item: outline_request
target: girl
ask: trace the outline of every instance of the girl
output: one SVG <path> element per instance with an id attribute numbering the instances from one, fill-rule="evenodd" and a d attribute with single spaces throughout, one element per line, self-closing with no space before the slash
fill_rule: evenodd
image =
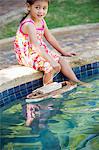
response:
<path id="1" fill-rule="evenodd" d="M 69 64 L 66 61 L 63 56 L 70 56 L 77 55 L 74 53 L 68 53 L 63 50 L 60 46 L 56 40 L 50 32 L 44 19 L 45 15 L 46 16 L 48 9 L 49 0 L 27 0 L 26 4 L 28 12 L 26 15 L 21 21 L 20 25 L 16 34 L 16 38 L 14 43 L 14 47 L 19 64 L 20 64 L 31 67 L 36 70 L 42 71 L 44 72 L 44 76 L 43 81 L 44 85 L 52 82 L 54 73 L 57 73 L 61 71 L 62 73 L 72 81 L 78 83 L 82 83 L 82 82 L 78 80 L 71 68 Z M 60 53 L 60 55 L 48 49 L 48 48 L 44 42 L 43 39 L 43 35 L 47 41 Z"/>

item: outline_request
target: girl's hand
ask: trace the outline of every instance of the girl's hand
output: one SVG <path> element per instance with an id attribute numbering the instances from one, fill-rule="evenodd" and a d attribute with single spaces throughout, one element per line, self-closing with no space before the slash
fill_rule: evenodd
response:
<path id="1" fill-rule="evenodd" d="M 74 52 L 64 52 L 63 56 L 67 56 L 70 57 L 78 55 Z"/>

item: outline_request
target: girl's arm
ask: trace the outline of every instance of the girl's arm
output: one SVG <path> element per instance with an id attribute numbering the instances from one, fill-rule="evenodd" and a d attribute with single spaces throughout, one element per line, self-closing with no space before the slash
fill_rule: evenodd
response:
<path id="1" fill-rule="evenodd" d="M 36 30 L 35 26 L 30 22 L 26 23 L 23 25 L 23 31 L 24 33 L 29 35 L 30 43 L 34 45 L 32 46 L 36 49 L 37 53 L 47 60 L 49 63 L 50 61 L 50 63 L 53 67 L 53 63 L 55 63 L 55 62 L 51 56 L 45 52 L 45 50 L 41 47 L 40 46 L 37 39 Z"/>
<path id="2" fill-rule="evenodd" d="M 45 21 L 44 22 L 44 36 L 45 38 L 53 47 L 54 48 L 63 55 L 66 56 L 72 56 L 77 54 L 73 52 L 70 53 L 63 50 L 60 46 L 58 42 L 55 38 L 51 33 L 48 28 Z"/>
<path id="3" fill-rule="evenodd" d="M 33 23 L 29 22 L 28 22 L 24 24 L 23 27 L 23 32 L 26 34 L 28 34 L 30 42 L 36 50 L 38 54 L 39 53 L 41 55 L 42 55 L 41 50 L 39 47 L 39 45 L 36 34 L 36 29 Z"/>

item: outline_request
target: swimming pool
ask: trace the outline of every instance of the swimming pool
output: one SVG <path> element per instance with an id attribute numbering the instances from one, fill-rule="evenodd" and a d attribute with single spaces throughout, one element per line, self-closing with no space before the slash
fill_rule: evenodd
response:
<path id="1" fill-rule="evenodd" d="M 4 110 L 1 114 L 1 119 L 2 123 L 0 129 L 1 127 L 1 134 L 2 150 L 98 150 L 99 148 L 99 76 L 97 75 L 96 75 L 86 80 L 92 84 L 92 88 L 87 88 L 79 86 L 70 93 L 65 93 L 63 94 L 63 98 L 51 99 L 41 102 L 37 104 L 40 105 L 42 109 L 37 113 L 36 118 L 33 122 L 31 126 L 32 127 L 26 127 L 25 124 L 25 120 L 22 113 L 22 107 L 21 103 L 18 103 L 18 102 Z"/>

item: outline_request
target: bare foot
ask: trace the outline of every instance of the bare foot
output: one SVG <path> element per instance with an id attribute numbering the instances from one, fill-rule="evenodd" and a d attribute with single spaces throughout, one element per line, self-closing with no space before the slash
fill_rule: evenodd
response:
<path id="1" fill-rule="evenodd" d="M 91 88 L 92 86 L 92 84 L 80 81 L 76 84 L 86 87 Z"/>
<path id="2" fill-rule="evenodd" d="M 81 80 L 79 80 L 75 82 L 71 81 L 66 81 L 66 83 L 68 86 L 72 86 L 76 84 L 79 85 L 90 88 L 92 87 L 92 84 L 80 81 Z"/>
<path id="3" fill-rule="evenodd" d="M 63 81 L 62 84 L 62 86 L 72 86 L 76 84 L 75 82 L 71 81 Z"/>

